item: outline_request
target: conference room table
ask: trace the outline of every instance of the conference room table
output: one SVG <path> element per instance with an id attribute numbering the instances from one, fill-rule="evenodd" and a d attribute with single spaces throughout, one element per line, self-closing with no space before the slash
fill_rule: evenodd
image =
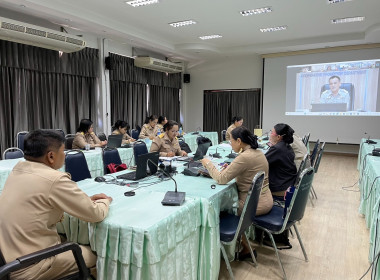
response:
<path id="1" fill-rule="evenodd" d="M 95 177 L 104 175 L 104 171 L 102 155 L 102 148 L 96 148 L 88 151 L 83 150 L 91 176 L 91 177 Z M 201 135 L 202 136 L 207 137 L 211 140 L 213 145 L 218 145 L 218 136 L 217 132 L 199 132 L 195 135 L 190 132 L 183 136 L 184 141 L 187 143 L 192 151 L 195 152 L 197 148 L 197 137 Z M 13 168 L 19 161 L 25 159 L 11 159 L 7 160 L 0 160 L 0 195 L 6 180 L 8 176 Z M 133 148 L 118 148 L 119 154 L 122 162 L 127 164 L 127 166 L 134 165 L 133 158 Z M 142 139 L 139 141 L 144 141 L 149 149 L 152 141 L 148 139 Z M 65 169 L 65 165 L 59 170 L 64 171 Z"/>
<path id="2" fill-rule="evenodd" d="M 98 253 L 97 265 L 98 279 L 218 279 L 220 265 L 219 230 L 219 214 L 220 210 L 235 211 L 238 206 L 237 192 L 233 182 L 227 185 L 217 185 L 213 179 L 201 176 L 197 177 L 186 176 L 179 173 L 172 177 L 177 181 L 178 191 L 186 192 L 186 200 L 182 206 L 164 206 L 160 204 L 167 191 L 173 191 L 175 186 L 174 181 L 168 178 L 162 181 L 156 176 L 151 176 L 143 179 L 134 187 L 121 186 L 112 183 L 113 177 L 119 173 L 115 173 L 111 176 L 105 175 L 108 182 L 98 183 L 92 179 L 88 179 L 78 182 L 78 186 L 89 195 L 102 192 L 114 198 L 109 213 L 106 219 L 100 223 L 86 223 L 66 214 L 62 224 L 63 230 L 67 236 L 68 240 L 84 244 L 90 244 L 92 249 Z M 124 196 L 124 192 L 136 188 L 134 197 Z M 182 162 L 176 161 L 177 169 L 180 172 L 184 167 Z M 216 188 L 210 188 L 213 183 Z M 217 159 L 215 165 L 221 160 Z M 127 172 L 123 170 L 120 174 Z"/>
<path id="3" fill-rule="evenodd" d="M 370 231 L 370 240 L 369 261 L 372 262 L 380 250 L 380 225 L 379 221 L 380 217 L 380 157 L 376 157 L 371 155 L 373 148 L 380 148 L 380 139 L 373 139 L 378 144 L 368 144 L 364 141 L 368 139 L 361 139 L 358 162 L 360 197 L 360 201 L 359 212 L 365 216 L 366 224 Z M 376 265 L 377 269 L 376 273 L 380 276 L 380 265 Z"/>

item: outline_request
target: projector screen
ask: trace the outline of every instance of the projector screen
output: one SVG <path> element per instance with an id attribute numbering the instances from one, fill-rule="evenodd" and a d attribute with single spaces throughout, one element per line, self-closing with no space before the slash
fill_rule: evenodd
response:
<path id="1" fill-rule="evenodd" d="M 268 131 L 277 123 L 287 123 L 295 129 L 297 135 L 302 136 L 310 131 L 312 141 L 319 139 L 326 142 L 337 143 L 359 144 L 361 138 L 375 138 L 380 139 L 380 87 L 379 83 L 380 71 L 380 48 L 367 49 L 294 55 L 264 58 L 263 89 L 263 130 Z"/>
<path id="2" fill-rule="evenodd" d="M 380 107 L 378 103 L 379 89 L 378 85 L 379 77 L 380 60 L 363 60 L 361 61 L 352 61 L 328 63 L 317 64 L 295 65 L 287 66 L 286 95 L 286 115 L 322 115 L 345 116 L 380 116 Z"/>

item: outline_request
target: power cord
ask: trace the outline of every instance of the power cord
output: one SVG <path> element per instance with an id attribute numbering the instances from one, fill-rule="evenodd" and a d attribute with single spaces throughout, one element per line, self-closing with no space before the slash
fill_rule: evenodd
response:
<path id="1" fill-rule="evenodd" d="M 352 192 L 360 192 L 360 190 L 350 190 L 350 188 L 352 188 L 356 185 L 358 184 L 359 180 L 357 181 L 352 185 L 350 186 L 342 187 L 341 186 L 342 190 Z"/>
<path id="2" fill-rule="evenodd" d="M 369 194 L 368 195 L 364 200 L 367 200 L 370 196 L 371 193 L 373 189 L 374 184 L 379 177 L 380 179 L 380 175 L 376 177 L 375 178 L 372 183 Z"/>
<path id="3" fill-rule="evenodd" d="M 360 280 L 362 280 L 368 273 L 371 268 L 378 258 L 380 254 L 380 251 L 379 251 L 376 256 L 376 257 L 372 262 L 367 270 L 359 279 Z"/>

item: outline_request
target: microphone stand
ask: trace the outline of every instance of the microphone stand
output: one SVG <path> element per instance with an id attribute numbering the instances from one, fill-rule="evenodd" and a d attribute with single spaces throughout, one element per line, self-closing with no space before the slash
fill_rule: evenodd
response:
<path id="1" fill-rule="evenodd" d="M 154 162 L 150 159 L 146 160 L 151 163 L 157 167 L 159 169 L 168 177 L 174 181 L 175 185 L 175 191 L 170 191 L 166 192 L 164 199 L 161 201 L 162 205 L 175 206 L 181 206 L 185 199 L 185 192 L 178 192 L 177 189 L 177 184 L 173 177 L 163 169 L 161 168 Z"/>
<path id="2" fill-rule="evenodd" d="M 212 157 L 217 158 L 221 158 L 220 154 L 217 152 L 218 151 L 218 147 L 217 146 L 216 151 L 214 154 L 212 154 Z M 220 148 L 221 150 L 226 151 L 224 149 Z"/>
<path id="3" fill-rule="evenodd" d="M 378 143 L 372 140 L 370 140 L 370 135 L 368 135 L 368 138 L 365 142 L 365 143 L 370 144 L 376 144 Z M 367 134 L 365 131 L 365 136 Z"/>

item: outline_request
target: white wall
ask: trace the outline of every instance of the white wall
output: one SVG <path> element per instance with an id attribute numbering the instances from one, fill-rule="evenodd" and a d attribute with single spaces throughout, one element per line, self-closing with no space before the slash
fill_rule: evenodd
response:
<path id="1" fill-rule="evenodd" d="M 187 84 L 183 84 L 183 103 L 184 129 L 187 131 L 195 131 L 199 127 L 203 128 L 203 94 L 204 90 L 226 89 L 238 89 L 261 88 L 262 80 L 262 60 L 260 55 L 249 55 L 251 56 L 229 57 L 219 58 L 219 59 L 201 64 L 192 68 L 187 71 L 191 76 L 191 81 Z"/>

